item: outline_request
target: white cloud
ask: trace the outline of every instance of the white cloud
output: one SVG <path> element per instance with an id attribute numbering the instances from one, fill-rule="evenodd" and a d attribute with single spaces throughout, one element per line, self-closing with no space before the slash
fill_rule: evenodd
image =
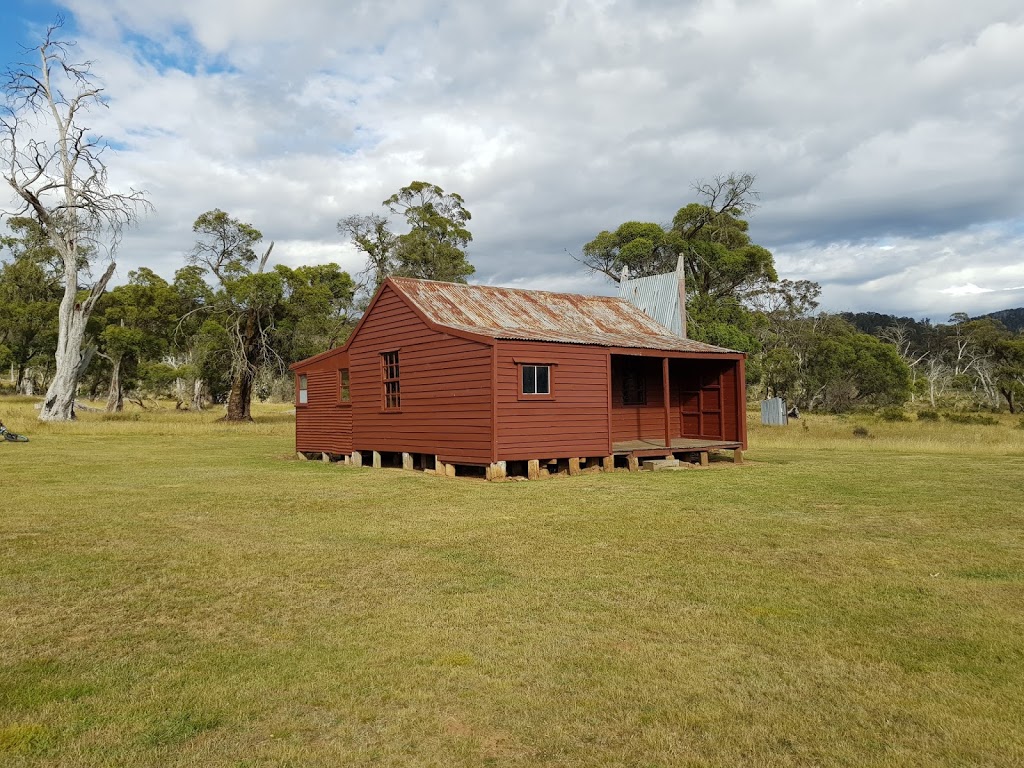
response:
<path id="1" fill-rule="evenodd" d="M 1024 302 L 1019 290 L 953 295 L 952 286 L 1022 285 L 1019 231 L 1024 230 L 1024 56 L 1024 9 L 1017 0 L 935 4 L 929 0 L 879 2 L 599 0 L 584 2 L 518 0 L 500 4 L 405 1 L 388 4 L 343 4 L 325 0 L 178 0 L 65 0 L 79 26 L 82 47 L 108 85 L 112 108 L 94 116 L 96 128 L 125 148 L 111 158 L 112 181 L 147 188 L 158 212 L 123 243 L 122 272 L 144 262 L 169 275 L 192 243 L 191 223 L 200 212 L 219 206 L 259 227 L 289 262 L 333 260 L 355 270 L 358 260 L 334 229 L 346 213 L 380 211 L 380 201 L 413 179 L 426 179 L 463 195 L 473 216 L 471 257 L 479 279 L 502 284 L 608 292 L 610 286 L 584 273 L 570 256 L 599 231 L 636 218 L 665 222 L 692 197 L 691 180 L 733 170 L 757 172 L 762 206 L 751 219 L 751 235 L 774 250 L 784 277 L 822 280 L 827 306 L 931 314 L 953 307 L 972 311 Z"/>

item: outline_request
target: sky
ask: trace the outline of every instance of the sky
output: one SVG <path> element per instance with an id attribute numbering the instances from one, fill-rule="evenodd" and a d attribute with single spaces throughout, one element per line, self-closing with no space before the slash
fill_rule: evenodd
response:
<path id="1" fill-rule="evenodd" d="M 669 223 L 677 209 L 695 200 L 693 182 L 732 172 L 756 174 L 759 205 L 749 217 L 751 238 L 773 251 L 780 277 L 820 282 L 823 309 L 885 312 L 943 321 L 953 312 L 979 313 L 1024 305 L 1024 4 L 1017 0 L 511 0 L 500 3 L 411 0 L 337 2 L 333 0 L 4 0 L 0 8 L 0 63 L 18 61 L 58 13 L 104 86 L 109 108 L 87 113 L 87 123 L 117 150 L 106 156 L 114 188 L 143 188 L 156 209 L 122 240 L 115 283 L 143 264 L 170 279 L 195 241 L 190 225 L 201 212 L 218 207 L 262 230 L 280 264 L 337 263 L 355 274 L 364 259 L 336 230 L 337 220 L 352 213 L 383 213 L 381 201 L 415 179 L 461 194 L 471 214 L 473 283 L 589 293 L 614 293 L 607 278 L 588 274 L 574 258 L 597 233 L 631 220 Z"/>

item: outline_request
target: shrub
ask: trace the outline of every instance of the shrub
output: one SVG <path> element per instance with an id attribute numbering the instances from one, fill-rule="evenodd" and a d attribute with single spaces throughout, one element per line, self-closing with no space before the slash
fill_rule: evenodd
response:
<path id="1" fill-rule="evenodd" d="M 920 421 L 925 421 L 936 422 L 940 420 L 940 415 L 936 410 L 925 409 L 917 412 L 917 419 Z"/>
<path id="2" fill-rule="evenodd" d="M 853 436 L 861 438 L 866 438 L 870 437 L 870 433 L 866 427 L 862 426 L 856 426 L 853 430 Z"/>
<path id="3" fill-rule="evenodd" d="M 989 426 L 998 424 L 999 420 L 995 417 L 983 414 L 968 414 L 947 412 L 942 415 L 952 423 L 968 425 L 984 425 Z"/>
<path id="4" fill-rule="evenodd" d="M 890 406 L 880 410 L 878 415 L 883 421 L 892 422 L 906 422 L 911 420 L 908 414 L 905 413 L 901 407 Z"/>

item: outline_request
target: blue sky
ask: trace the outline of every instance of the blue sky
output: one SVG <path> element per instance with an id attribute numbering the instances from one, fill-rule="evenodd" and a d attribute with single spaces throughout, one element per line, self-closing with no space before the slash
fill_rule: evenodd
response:
<path id="1" fill-rule="evenodd" d="M 351 213 L 381 212 L 380 201 L 415 178 L 461 193 L 473 215 L 471 256 L 479 283 L 610 293 L 606 280 L 585 274 L 571 256 L 600 231 L 630 220 L 670 221 L 675 210 L 694 199 L 690 182 L 733 171 L 757 173 L 761 205 L 750 217 L 753 238 L 774 252 L 781 276 L 822 282 L 824 308 L 886 311 L 942 319 L 953 311 L 981 312 L 1024 304 L 1024 7 L 1016 0 L 866 0 L 846 3 L 806 0 L 600 0 L 510 0 L 500 5 L 407 0 L 372 6 L 320 0 L 66 0 L 58 4 L 8 0 L 0 13 L 0 60 L 7 61 L 60 11 L 106 87 L 109 109 L 89 115 L 90 125 L 119 149 L 109 157 L 112 184 L 145 188 L 157 210 L 124 240 L 118 256 L 118 280 L 143 263 L 170 277 L 192 244 L 191 221 L 217 206 L 261 228 L 285 264 L 333 261 L 358 272 L 362 259 L 336 232 L 337 219 Z"/>

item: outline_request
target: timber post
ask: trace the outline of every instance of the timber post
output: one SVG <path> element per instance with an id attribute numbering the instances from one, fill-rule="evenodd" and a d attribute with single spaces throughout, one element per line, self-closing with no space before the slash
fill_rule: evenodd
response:
<path id="1" fill-rule="evenodd" d="M 445 476 L 452 478 L 456 477 L 456 466 L 453 464 L 445 464 Z"/>
<path id="2" fill-rule="evenodd" d="M 575 476 L 580 474 L 580 459 L 577 457 L 571 457 L 568 459 L 569 475 L 571 476 Z"/>
<path id="3" fill-rule="evenodd" d="M 322 452 L 321 455 L 321 461 L 324 463 L 328 463 L 328 465 L 331 461 L 331 456 L 330 454 L 326 452 Z"/>
<path id="4" fill-rule="evenodd" d="M 350 462 L 351 466 L 356 467 L 362 467 L 362 456 L 360 451 L 353 450 L 350 456 Z"/>
<path id="5" fill-rule="evenodd" d="M 540 478 L 540 461 L 536 459 L 528 460 L 528 470 L 527 475 L 529 480 L 536 480 Z"/>
<path id="6" fill-rule="evenodd" d="M 370 453 L 372 453 L 372 467 L 375 469 L 380 469 L 382 465 L 381 454 L 375 450 Z"/>
<path id="7" fill-rule="evenodd" d="M 296 458 L 301 461 L 308 461 L 308 458 L 303 451 L 297 451 L 296 454 Z"/>
<path id="8" fill-rule="evenodd" d="M 602 462 L 602 467 L 603 471 L 608 472 L 614 471 L 614 455 L 603 457 Z"/>
<path id="9" fill-rule="evenodd" d="M 700 451 L 700 466 L 705 467 L 709 466 L 709 451 Z"/>
<path id="10" fill-rule="evenodd" d="M 487 465 L 485 468 L 485 476 L 488 481 L 503 479 L 507 477 L 507 467 L 506 462 L 500 461 Z"/>
<path id="11" fill-rule="evenodd" d="M 639 461 L 638 457 L 631 455 L 627 456 L 628 468 L 629 472 L 635 472 L 639 471 Z"/>
<path id="12" fill-rule="evenodd" d="M 414 470 L 414 463 L 412 454 L 403 451 L 402 456 L 402 470 Z"/>
<path id="13" fill-rule="evenodd" d="M 733 452 L 733 460 L 734 464 L 743 464 L 743 453 L 742 449 L 735 449 Z"/>

